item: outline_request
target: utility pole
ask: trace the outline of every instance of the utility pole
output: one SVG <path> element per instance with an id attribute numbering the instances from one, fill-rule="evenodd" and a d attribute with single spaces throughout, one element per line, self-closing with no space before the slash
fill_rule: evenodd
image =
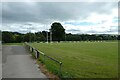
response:
<path id="1" fill-rule="evenodd" d="M 49 28 L 50 32 L 50 41 L 52 44 L 52 30 L 50 29 Z"/>
<path id="2" fill-rule="evenodd" d="M 31 36 L 30 31 L 31 33 L 30 28 L 30 26 L 28 26 L 28 30 L 29 38 L 29 44 L 31 41 Z"/>
<path id="3" fill-rule="evenodd" d="M 48 44 L 48 31 L 46 31 L 47 42 Z"/>
<path id="4" fill-rule="evenodd" d="M 30 40 L 30 44 L 32 42 L 31 37 L 31 27 L 33 26 L 30 26 L 29 28 L 30 32 L 29 30 Z"/>
<path id="5" fill-rule="evenodd" d="M 46 29 L 45 33 L 46 31 L 46 39 L 47 39 L 46 43 L 48 43 L 48 29 Z M 44 26 L 47 28 L 47 26 L 45 24 Z"/>

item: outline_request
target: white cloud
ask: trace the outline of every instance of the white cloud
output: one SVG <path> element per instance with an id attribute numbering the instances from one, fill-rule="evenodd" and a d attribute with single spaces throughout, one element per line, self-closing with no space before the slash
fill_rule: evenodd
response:
<path id="1" fill-rule="evenodd" d="M 63 25 L 67 27 L 64 27 L 69 31 L 67 32 L 71 32 L 68 30 L 73 29 L 80 30 L 76 33 L 84 33 L 91 32 L 92 34 L 92 31 L 96 33 L 112 33 L 110 34 L 114 33 L 112 34 L 118 34 L 118 10 L 119 9 L 115 8 L 111 10 L 111 13 L 107 14 L 99 14 L 95 12 L 91 13 L 90 16 L 89 16 L 85 19 L 77 21 L 72 20 L 74 21 L 67 21 L 70 23 L 75 23 L 73 24 L 77 23 L 86 22 L 92 23 L 95 25 L 76 25 L 78 26 L 70 24 L 65 24 Z"/>
<path id="2" fill-rule="evenodd" d="M 50 29 L 51 23 L 56 21 L 61 22 L 64 27 L 66 30 L 66 32 L 77 33 L 113 33 L 117 33 L 118 28 L 118 24 L 117 20 L 118 16 L 118 10 L 116 6 L 117 3 L 97 3 L 93 2 L 89 3 L 88 2 L 84 3 L 39 3 L 25 2 L 23 3 L 14 3 L 10 4 L 8 3 L 4 4 L 3 13 L 3 17 L 2 15 L 3 20 L 3 24 L 0 28 L 0 29 L 5 30 L 23 32 L 34 32 L 46 30 Z M 75 23 L 73 24 L 66 24 L 64 23 L 68 22 Z M 84 25 L 82 24 L 80 23 L 84 23 Z M 85 24 L 86 23 L 88 24 Z M 76 24 L 78 25 L 75 25 Z"/>

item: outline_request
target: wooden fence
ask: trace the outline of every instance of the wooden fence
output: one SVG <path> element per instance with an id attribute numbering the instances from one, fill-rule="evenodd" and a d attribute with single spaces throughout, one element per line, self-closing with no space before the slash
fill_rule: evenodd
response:
<path id="1" fill-rule="evenodd" d="M 25 46 L 32 52 L 35 54 L 35 58 L 37 59 L 40 58 L 41 55 L 45 56 L 44 57 L 44 62 L 45 64 L 45 59 L 48 58 L 53 61 L 57 63 L 58 65 L 59 63 L 59 73 L 58 71 L 60 78 L 62 74 L 61 70 L 62 72 L 62 62 L 59 61 L 49 56 L 42 52 L 31 46 L 26 42 L 25 41 Z"/>

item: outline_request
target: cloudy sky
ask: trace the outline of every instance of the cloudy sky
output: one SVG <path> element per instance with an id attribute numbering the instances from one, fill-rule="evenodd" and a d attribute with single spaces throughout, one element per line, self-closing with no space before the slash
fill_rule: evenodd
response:
<path id="1" fill-rule="evenodd" d="M 0 25 L 0 29 L 6 31 L 4 30 L 11 31 L 15 31 L 23 33 L 41 31 L 50 29 L 51 24 L 54 22 L 60 22 L 66 30 L 67 33 L 80 34 L 84 34 L 88 33 L 89 34 L 93 33 L 98 34 L 117 34 L 118 32 L 118 3 L 116 2 L 5 2 L 3 3 L 2 4 L 2 25 Z M 0 14 L 1 16 L 1 12 Z"/>

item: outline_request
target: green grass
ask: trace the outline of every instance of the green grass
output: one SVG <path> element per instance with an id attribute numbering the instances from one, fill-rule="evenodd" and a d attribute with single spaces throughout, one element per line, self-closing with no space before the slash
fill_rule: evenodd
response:
<path id="1" fill-rule="evenodd" d="M 60 61 L 63 63 L 62 68 L 62 76 L 65 77 L 89 78 L 117 78 L 118 76 L 118 42 L 112 42 L 108 41 L 110 42 L 83 42 L 69 43 L 70 42 L 63 43 L 48 43 L 50 44 L 44 43 L 33 43 L 29 44 L 31 45 L 37 49 L 43 52 L 47 55 L 51 56 L 51 57 Z M 59 70 L 59 65 L 56 63 L 48 59 L 46 59 L 45 63 L 47 68 L 51 71 L 56 74 L 58 74 Z M 43 59 L 43 56 L 42 58 L 39 59 Z"/>
<path id="2" fill-rule="evenodd" d="M 3 43 L 3 45 L 23 45 L 23 43 Z"/>

